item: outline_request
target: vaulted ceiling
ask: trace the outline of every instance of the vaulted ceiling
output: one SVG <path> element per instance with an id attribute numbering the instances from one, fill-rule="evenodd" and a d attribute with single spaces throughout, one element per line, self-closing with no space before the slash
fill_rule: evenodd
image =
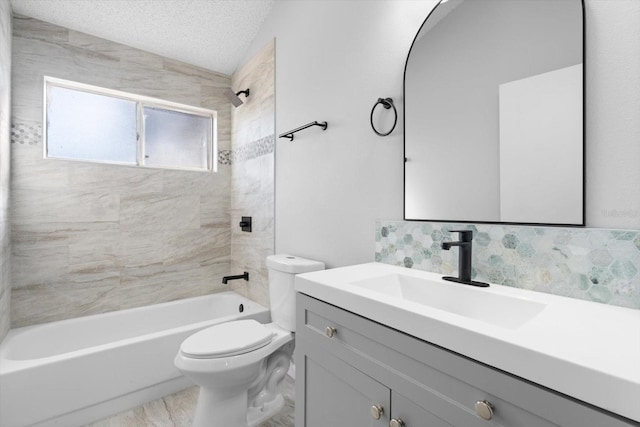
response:
<path id="1" fill-rule="evenodd" d="M 11 0 L 13 12 L 100 37 L 225 74 L 232 74 L 236 69 L 273 5 L 274 0 Z"/>

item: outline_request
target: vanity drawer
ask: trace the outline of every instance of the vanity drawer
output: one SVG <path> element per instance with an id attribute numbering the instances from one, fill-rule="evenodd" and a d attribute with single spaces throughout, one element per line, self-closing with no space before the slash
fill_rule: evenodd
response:
<path id="1" fill-rule="evenodd" d="M 617 417 L 499 370 L 436 346 L 303 294 L 298 294 L 297 301 L 298 312 L 297 337 L 300 341 L 310 341 L 398 393 L 409 398 L 415 403 L 453 426 L 466 427 L 549 427 L 553 426 L 574 427 L 615 427 L 640 425 Z M 484 420 L 475 411 L 476 402 L 486 402 L 494 407 L 491 420 Z M 485 403 L 480 403 L 480 411 Z"/>

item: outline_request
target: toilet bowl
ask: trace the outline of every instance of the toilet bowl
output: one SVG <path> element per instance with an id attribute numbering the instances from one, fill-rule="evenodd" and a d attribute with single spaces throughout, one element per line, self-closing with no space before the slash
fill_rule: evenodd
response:
<path id="1" fill-rule="evenodd" d="M 289 368 L 294 347 L 295 315 L 295 294 L 294 279 L 296 274 L 324 269 L 324 263 L 287 255 L 272 255 L 267 258 L 272 323 L 262 324 L 250 319 L 219 324 L 203 330 L 187 338 L 181 345 L 175 360 L 175 366 L 187 377 L 201 387 L 193 426 L 198 427 L 253 427 L 275 415 L 284 406 L 284 399 L 279 388 Z"/>
<path id="2" fill-rule="evenodd" d="M 278 386 L 286 375 L 293 347 L 284 345 L 293 342 L 293 334 L 272 323 L 264 325 L 254 320 L 241 320 L 222 324 L 204 330 L 191 336 L 184 341 L 175 360 L 176 367 L 201 388 L 194 420 L 194 426 L 255 426 L 274 415 L 283 407 L 284 400 L 278 392 Z M 253 402 L 256 397 L 261 397 L 263 401 Z M 280 364 L 269 363 L 272 359 Z M 229 341 L 234 341 L 234 345 L 228 345 Z"/>

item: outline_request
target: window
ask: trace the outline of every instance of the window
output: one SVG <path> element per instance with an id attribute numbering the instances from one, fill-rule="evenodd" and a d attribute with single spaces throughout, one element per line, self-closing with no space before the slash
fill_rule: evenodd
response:
<path id="1" fill-rule="evenodd" d="M 58 79 L 45 76 L 44 143 L 44 158 L 53 158 L 139 166 L 146 167 L 208 171 L 217 170 L 216 115 L 214 111 Z"/>

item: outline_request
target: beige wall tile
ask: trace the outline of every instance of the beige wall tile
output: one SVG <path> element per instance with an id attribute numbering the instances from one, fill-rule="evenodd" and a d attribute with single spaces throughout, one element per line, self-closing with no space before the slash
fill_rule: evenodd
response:
<path id="1" fill-rule="evenodd" d="M 211 293 L 231 290 L 234 288 L 228 284 L 222 284 L 222 280 L 223 276 L 228 275 L 230 270 L 230 263 L 228 259 L 224 262 L 218 262 L 201 266 L 200 270 L 201 276 L 202 289 L 203 293 Z"/>
<path id="2" fill-rule="evenodd" d="M 9 2 L 3 0 L 0 4 L 0 342 L 4 338 L 10 327 L 9 317 L 10 309 L 11 288 L 10 279 L 11 261 L 9 221 L 9 198 L 10 164 L 9 160 L 10 152 L 10 117 L 11 37 L 12 29 L 11 6 Z"/>
<path id="3" fill-rule="evenodd" d="M 273 254 L 274 220 L 274 181 L 273 168 L 274 156 L 273 147 L 275 114 L 274 109 L 274 42 L 272 41 L 234 73 L 232 80 L 233 87 L 237 90 L 243 90 L 249 87 L 252 93 L 245 103 L 232 111 L 232 142 L 234 161 L 232 165 L 231 198 L 231 269 L 234 273 L 246 271 L 250 272 L 250 282 L 243 284 L 235 284 L 238 292 L 264 305 L 269 307 L 268 286 L 268 275 L 265 262 L 267 256 Z M 252 216 L 252 233 L 242 232 L 237 224 L 242 216 Z"/>
<path id="4" fill-rule="evenodd" d="M 200 267 L 197 263 L 172 267 L 158 266 L 123 270 L 120 285 L 117 290 L 121 308 L 128 308 L 165 302 L 200 295 L 202 291 L 201 274 Z"/>
<path id="5" fill-rule="evenodd" d="M 200 229 L 199 196 L 190 194 L 182 195 L 158 194 L 152 194 L 122 195 L 120 202 L 120 214 L 119 223 L 122 231 L 161 230 L 182 229 Z"/>
<path id="6" fill-rule="evenodd" d="M 18 188 L 12 187 L 11 215 L 13 224 L 45 223 L 50 222 L 101 222 L 118 221 L 120 214 L 120 198 L 118 194 L 104 190 L 93 191 L 89 188 L 81 190 L 60 189 L 38 190 Z"/>
<path id="7" fill-rule="evenodd" d="M 145 66 L 150 68 L 161 69 L 163 66 L 163 58 L 157 55 L 131 48 L 127 46 L 103 39 L 84 33 L 72 30 L 68 30 L 68 44 L 73 46 L 109 56 L 122 62 L 129 62 Z M 28 37 L 30 33 L 28 31 L 25 36 Z"/>
<path id="8" fill-rule="evenodd" d="M 232 109 L 223 92 L 233 83 L 229 77 L 91 36 L 28 18 L 18 18 L 14 35 L 13 123 L 33 133 L 28 139 L 12 144 L 12 204 L 15 269 L 11 277 L 16 287 L 11 310 L 13 327 L 155 303 L 231 289 L 268 306 L 268 286 L 265 257 L 273 252 L 273 145 L 274 119 L 273 42 L 234 75 L 234 90 L 251 87 L 251 97 L 239 109 Z M 42 159 L 41 123 L 42 111 L 43 75 L 52 76 L 218 110 L 218 148 L 225 151 L 268 138 L 267 151 L 248 146 L 235 166 L 219 165 L 218 173 L 211 174 Z M 222 276 L 249 270 L 251 277 L 250 283 L 221 284 Z M 254 234 L 241 233 L 237 225 L 242 215 L 254 216 Z M 0 288 L 0 305 L 9 300 L 9 292 Z M 236 121 L 232 132 L 231 120 Z"/>
<path id="9" fill-rule="evenodd" d="M 68 271 L 68 246 L 36 246 L 28 248 L 23 248 L 20 244 L 13 242 L 12 264 L 12 283 L 13 289 L 35 285 L 47 284 L 55 281 L 66 280 Z"/>
<path id="10" fill-rule="evenodd" d="M 173 230 L 165 233 L 164 248 L 164 265 L 172 265 L 190 263 L 205 265 L 228 261 L 230 249 L 230 232 L 228 228 L 205 228 L 194 230 Z"/>
<path id="11" fill-rule="evenodd" d="M 13 326 L 20 326 L 194 296 L 215 290 L 223 275 L 228 274 L 230 253 L 229 206 L 230 167 L 226 166 L 217 174 L 176 171 L 58 160 L 42 159 L 42 111 L 43 79 L 46 75 L 218 110 L 219 142 L 228 149 L 230 145 L 230 104 L 222 94 L 231 83 L 230 77 L 168 59 L 123 45 L 33 19 L 15 18 L 13 40 L 12 120 L 15 129 L 29 134 L 16 137 L 12 145 L 11 203 L 14 268 L 11 278 L 16 288 L 11 298 Z M 0 305 L 7 303 L 10 293 L 0 287 Z"/>
<path id="12" fill-rule="evenodd" d="M 121 309 L 117 298 L 117 290 L 119 286 L 119 279 L 108 279 L 107 280 L 76 284 L 72 282 L 32 285 L 12 289 L 11 308 L 11 327 L 20 327 L 38 323 L 42 323 Z"/>
<path id="13" fill-rule="evenodd" d="M 164 250 L 163 233 L 152 230 L 148 231 L 120 232 L 120 242 L 118 258 L 118 265 L 122 268 L 142 267 L 156 265 L 162 265 L 164 258 Z"/>

